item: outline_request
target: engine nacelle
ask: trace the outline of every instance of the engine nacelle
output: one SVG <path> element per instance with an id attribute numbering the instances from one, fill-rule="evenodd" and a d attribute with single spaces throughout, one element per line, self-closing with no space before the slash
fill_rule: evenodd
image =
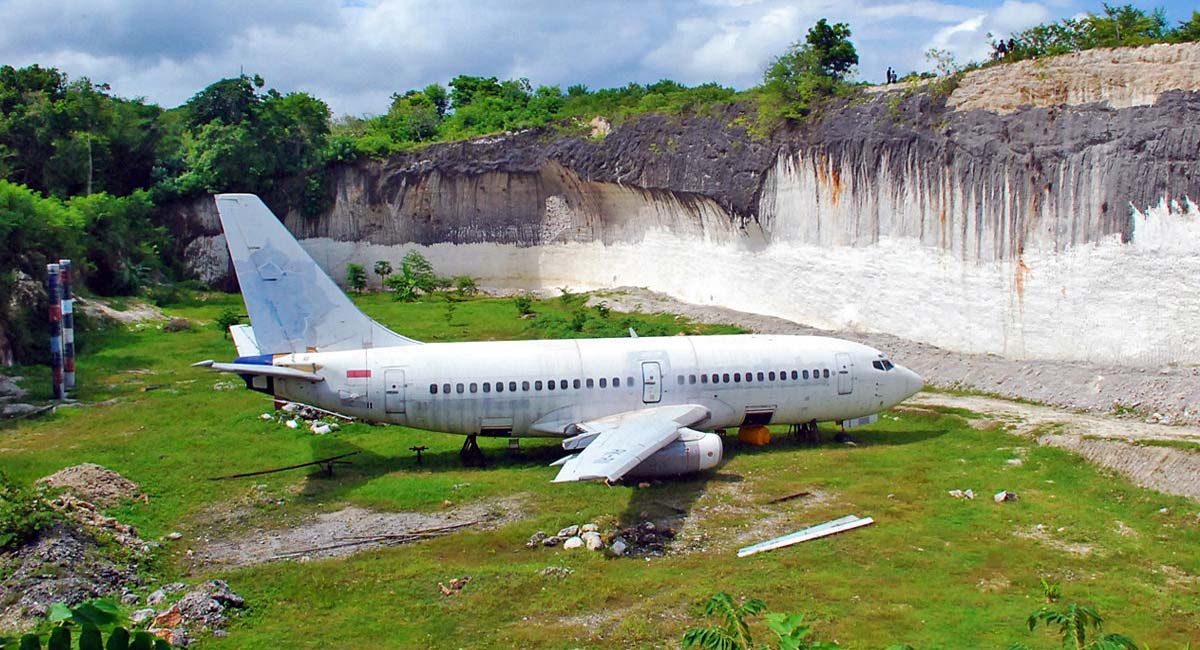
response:
<path id="1" fill-rule="evenodd" d="M 714 467 L 721 461 L 723 448 L 721 437 L 715 434 L 682 428 L 679 438 L 658 451 L 628 472 L 626 476 L 636 478 L 651 478 L 673 476 L 701 471 Z"/>

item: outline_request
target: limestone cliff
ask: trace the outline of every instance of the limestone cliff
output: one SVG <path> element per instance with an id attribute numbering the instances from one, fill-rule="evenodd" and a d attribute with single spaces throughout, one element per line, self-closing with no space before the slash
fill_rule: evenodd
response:
<path id="1" fill-rule="evenodd" d="M 946 84 L 875 89 L 768 141 L 750 137 L 739 109 L 684 117 L 650 115 L 629 119 L 603 138 L 563 137 L 546 130 L 430 147 L 389 160 L 338 167 L 330 176 L 331 209 L 313 219 L 292 208 L 287 191 L 266 199 L 336 278 L 350 261 L 398 260 L 409 247 L 419 246 L 443 273 L 468 273 L 494 285 L 598 287 L 639 284 L 690 300 L 776 315 L 820 326 L 872 329 L 965 351 L 1130 363 L 1200 362 L 1200 187 L 1200 99 L 1200 44 L 1089 52 L 1046 61 L 1000 66 L 970 73 L 948 94 Z M 189 261 L 210 281 L 227 273 L 211 201 L 171 210 Z"/>

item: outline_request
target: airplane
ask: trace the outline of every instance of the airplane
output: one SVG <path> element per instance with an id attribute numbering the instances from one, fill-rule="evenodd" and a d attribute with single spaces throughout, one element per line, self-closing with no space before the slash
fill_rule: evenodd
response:
<path id="1" fill-rule="evenodd" d="M 477 436 L 560 438 L 566 455 L 554 464 L 560 468 L 554 482 L 677 476 L 710 469 L 722 461 L 723 439 L 713 430 L 787 423 L 815 428 L 816 422 L 840 422 L 846 427 L 875 421 L 878 414 L 921 390 L 923 378 L 869 346 L 829 337 L 770 335 L 679 336 L 489 342 L 421 343 L 389 329 L 362 313 L 312 259 L 264 203 L 253 194 L 216 194 L 218 213 L 251 324 L 231 327 L 238 356 L 231 364 L 206 360 L 193 365 L 240 375 L 250 390 L 360 419 L 467 436 L 461 453 L 465 462 L 481 461 Z"/>

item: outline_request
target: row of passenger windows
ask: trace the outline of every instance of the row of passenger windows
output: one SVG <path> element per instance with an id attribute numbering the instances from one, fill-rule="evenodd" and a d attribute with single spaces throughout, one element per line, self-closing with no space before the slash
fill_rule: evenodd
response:
<path id="1" fill-rule="evenodd" d="M 787 371 L 752 372 L 740 373 L 715 373 L 695 375 L 677 375 L 677 384 L 682 385 L 686 384 L 693 385 L 698 382 L 702 384 L 739 383 L 765 382 L 787 381 L 790 373 L 790 380 L 804 380 L 826 378 L 830 378 L 830 371 L 826 369 L 811 369 L 799 371 L 795 370 Z"/>
<path id="2" fill-rule="evenodd" d="M 619 377 L 594 379 L 550 380 L 521 381 L 519 385 L 520 391 L 525 392 L 531 391 L 579 389 L 585 387 L 589 389 L 595 388 L 598 384 L 598 388 L 620 388 L 623 381 Z M 478 392 L 489 393 L 518 392 L 518 382 L 514 381 L 504 382 L 478 382 L 453 384 L 453 389 L 457 394 Z M 438 384 L 434 383 L 429 386 L 429 394 L 450 394 L 452 390 L 452 384 L 448 383 Z M 634 383 L 634 377 L 626 377 L 626 386 L 632 387 Z"/>
<path id="3" fill-rule="evenodd" d="M 430 394 L 473 393 L 491 393 L 518 392 L 518 387 L 521 392 L 549 390 L 547 391 L 587 388 L 621 388 L 622 381 L 620 377 L 592 379 L 572 379 L 523 381 L 519 383 L 514 381 L 455 383 L 430 383 L 429 388 Z M 774 372 L 721 373 L 678 375 L 676 380 L 679 385 L 700 383 L 704 384 L 741 383 L 787 381 L 790 373 L 790 380 L 804 380 L 826 378 L 830 378 L 830 370 L 823 369 L 799 370 Z M 634 377 L 626 377 L 625 382 L 628 387 L 634 386 Z"/>

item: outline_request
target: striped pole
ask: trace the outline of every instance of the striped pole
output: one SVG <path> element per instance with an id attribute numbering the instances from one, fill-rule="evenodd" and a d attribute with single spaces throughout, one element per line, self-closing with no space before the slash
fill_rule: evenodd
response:
<path id="1" fill-rule="evenodd" d="M 62 340 L 64 376 L 64 388 L 69 391 L 76 388 L 74 323 L 73 316 L 73 298 L 71 282 L 71 260 L 63 259 L 59 261 L 62 314 Z"/>
<path id="2" fill-rule="evenodd" d="M 49 308 L 51 358 L 53 399 L 60 400 L 65 399 L 65 390 L 63 382 L 62 318 L 62 312 L 60 286 L 60 272 L 58 264 L 47 264 L 47 288 Z"/>

